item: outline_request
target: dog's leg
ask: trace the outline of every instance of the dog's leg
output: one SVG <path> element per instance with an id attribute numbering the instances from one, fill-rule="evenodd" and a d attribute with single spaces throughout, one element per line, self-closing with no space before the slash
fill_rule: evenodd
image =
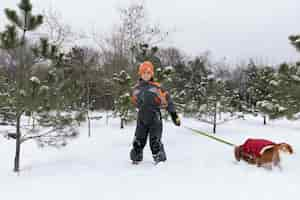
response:
<path id="1" fill-rule="evenodd" d="M 277 165 L 277 166 L 282 173 L 283 169 L 280 163 Z"/>
<path id="2" fill-rule="evenodd" d="M 272 165 L 277 166 L 278 167 L 281 172 L 282 170 L 282 168 L 280 163 L 279 148 L 274 148 L 272 160 Z"/>
<path id="3" fill-rule="evenodd" d="M 255 158 L 255 165 L 256 163 L 257 167 L 261 167 L 262 165 L 261 160 L 259 158 Z"/>

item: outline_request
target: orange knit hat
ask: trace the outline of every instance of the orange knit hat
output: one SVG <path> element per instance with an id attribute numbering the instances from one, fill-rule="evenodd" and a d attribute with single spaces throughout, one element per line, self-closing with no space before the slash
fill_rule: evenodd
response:
<path id="1" fill-rule="evenodd" d="M 140 75 L 140 76 L 147 71 L 151 73 L 153 77 L 154 73 L 154 68 L 153 64 L 149 61 L 146 61 L 142 63 L 141 65 L 140 63 L 139 70 L 138 74 Z"/>

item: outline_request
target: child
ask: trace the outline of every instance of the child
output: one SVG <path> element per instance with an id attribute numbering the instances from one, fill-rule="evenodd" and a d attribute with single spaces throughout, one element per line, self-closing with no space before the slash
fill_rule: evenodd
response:
<path id="1" fill-rule="evenodd" d="M 162 133 L 162 119 L 161 115 L 160 108 L 165 108 L 170 114 L 175 125 L 180 126 L 180 120 L 177 114 L 173 103 L 167 91 L 161 88 L 160 84 L 153 81 L 154 72 L 154 68 L 151 62 L 146 61 L 139 66 L 139 72 L 140 79 L 136 86 L 134 87 L 132 95 L 132 101 L 134 105 L 138 108 L 137 125 L 134 139 L 133 143 L 133 147 L 130 153 L 130 158 L 134 164 L 139 164 L 137 163 L 143 160 L 143 149 L 147 141 L 148 134 L 150 138 L 150 146 L 154 161 L 157 163 L 162 161 L 166 161 L 166 154 L 164 150 L 164 147 L 161 141 Z"/>

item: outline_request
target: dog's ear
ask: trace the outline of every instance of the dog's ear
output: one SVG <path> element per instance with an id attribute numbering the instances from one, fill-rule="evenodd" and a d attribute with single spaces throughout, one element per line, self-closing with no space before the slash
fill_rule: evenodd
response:
<path id="1" fill-rule="evenodd" d="M 294 152 L 292 147 L 290 146 L 292 145 L 286 144 L 286 147 L 290 154 L 294 154 L 292 153 Z"/>
<path id="2" fill-rule="evenodd" d="M 235 146 L 234 151 L 234 155 L 236 160 L 239 161 L 241 160 L 241 153 L 240 146 Z"/>

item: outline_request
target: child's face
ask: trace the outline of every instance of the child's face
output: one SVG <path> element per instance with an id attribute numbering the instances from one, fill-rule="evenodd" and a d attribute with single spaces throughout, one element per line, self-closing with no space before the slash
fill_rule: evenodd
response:
<path id="1" fill-rule="evenodd" d="M 145 81 L 149 81 L 152 77 L 152 73 L 149 71 L 145 71 L 142 75 L 141 73 L 141 78 Z"/>

